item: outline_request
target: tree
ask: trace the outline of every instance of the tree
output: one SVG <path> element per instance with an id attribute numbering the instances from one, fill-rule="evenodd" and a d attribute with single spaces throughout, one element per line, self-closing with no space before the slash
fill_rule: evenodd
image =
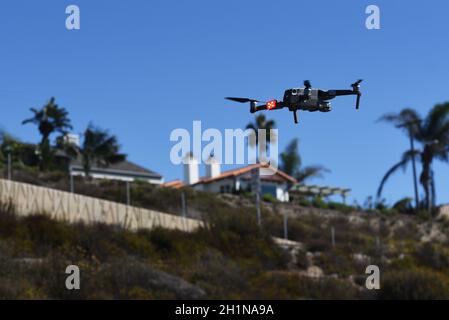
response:
<path id="1" fill-rule="evenodd" d="M 257 156 L 257 164 L 260 160 L 265 161 L 265 152 L 268 145 L 276 140 L 276 138 L 270 130 L 275 128 L 275 124 L 274 120 L 267 120 L 265 115 L 261 114 L 256 117 L 254 122 L 250 123 L 246 126 L 246 129 L 252 129 L 255 135 L 255 139 L 249 139 L 249 147 L 255 147 L 258 149 Z M 256 207 L 258 224 L 261 225 L 261 213 L 260 204 L 261 192 L 260 173 L 259 169 L 255 169 L 254 172 L 255 176 L 253 176 L 254 182 L 254 191 L 256 199 Z M 266 130 L 266 139 L 263 141 L 259 141 L 258 130 Z"/>
<path id="2" fill-rule="evenodd" d="M 249 143 L 250 147 L 258 147 L 258 161 L 260 158 L 264 158 L 265 154 L 265 149 L 266 151 L 268 145 L 276 141 L 277 137 L 270 131 L 275 128 L 275 120 L 267 120 L 264 114 L 261 114 L 256 117 L 254 122 L 249 123 L 246 127 L 246 129 L 252 129 L 255 134 L 255 139 L 249 139 Z M 258 130 L 265 130 L 266 134 L 266 141 L 259 141 Z"/>
<path id="3" fill-rule="evenodd" d="M 37 125 L 41 138 L 38 151 L 41 157 L 41 169 L 46 170 L 51 162 L 52 154 L 52 150 L 50 144 L 50 137 L 52 134 L 57 132 L 64 135 L 70 130 L 72 129 L 71 122 L 68 115 L 68 111 L 64 108 L 60 108 L 55 102 L 55 98 L 52 97 L 48 103 L 39 110 L 32 108 L 29 110 L 34 113 L 33 117 L 23 121 L 22 124 L 26 124 L 31 123 Z"/>
<path id="4" fill-rule="evenodd" d="M 302 161 L 299 152 L 299 141 L 296 137 L 286 147 L 285 151 L 280 154 L 281 163 L 280 167 L 282 171 L 296 178 L 298 182 L 303 183 L 310 179 L 315 178 L 322 178 L 324 173 L 329 172 L 329 170 L 323 166 L 319 165 L 315 165 L 302 167 Z"/>
<path id="5" fill-rule="evenodd" d="M 84 173 L 87 178 L 90 176 L 92 166 L 95 165 L 102 167 L 106 167 L 111 164 L 123 161 L 126 159 L 126 155 L 118 152 L 120 148 L 117 139 L 114 135 L 110 135 L 108 131 L 95 127 L 90 123 L 84 133 L 84 138 L 82 146 L 78 150 L 81 157 Z"/>
<path id="6" fill-rule="evenodd" d="M 404 152 L 400 161 L 388 170 L 382 179 L 378 189 L 377 195 L 380 199 L 385 184 L 394 173 L 401 169 L 405 170 L 408 164 L 414 158 L 421 163 L 421 172 L 419 181 L 424 191 L 425 195 L 424 205 L 429 208 L 436 203 L 436 193 L 434 179 L 434 174 L 432 167 L 433 160 L 439 160 L 444 162 L 448 162 L 449 142 L 449 102 L 435 105 L 429 112 L 425 118 L 422 118 L 416 110 L 408 108 L 404 109 L 398 114 L 393 113 L 382 116 L 379 120 L 388 122 L 393 124 L 419 143 L 419 147 L 413 150 L 409 149 Z"/>
<path id="7" fill-rule="evenodd" d="M 2 130 L 0 130 L 0 167 L 6 164 L 8 159 L 8 153 L 11 157 L 11 160 L 15 166 L 34 166 L 37 164 L 37 160 L 34 146 L 22 142 L 17 138 Z"/>

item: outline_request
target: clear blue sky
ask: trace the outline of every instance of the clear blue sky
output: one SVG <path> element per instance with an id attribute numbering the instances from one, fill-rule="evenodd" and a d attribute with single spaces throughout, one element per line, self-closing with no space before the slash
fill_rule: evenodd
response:
<path id="1" fill-rule="evenodd" d="M 275 119 L 280 130 L 280 145 L 282 149 L 294 136 L 300 138 L 300 149 L 304 164 L 322 164 L 332 170 L 319 184 L 350 187 L 354 198 L 361 202 L 369 195 L 373 195 L 382 176 L 408 146 L 408 140 L 402 133 L 386 124 L 375 122 L 383 114 L 411 106 L 424 114 L 436 103 L 449 100 L 449 40 L 449 3 L 444 1 L 409 2 L 388 0 L 296 1 L 104 1 L 98 0 L 42 1 L 2 0 L 0 7 L 0 126 L 25 141 L 38 141 L 36 127 L 21 125 L 21 121 L 30 116 L 29 107 L 41 107 L 51 96 L 55 96 L 59 104 L 69 110 L 76 132 L 81 132 L 90 121 L 116 134 L 131 160 L 163 174 L 167 180 L 181 177 L 182 169 L 171 164 L 169 158 L 170 144 L 169 135 L 173 128 L 191 128 L 193 120 L 202 120 L 204 128 L 243 128 L 252 118 L 246 107 L 225 102 L 224 96 L 250 96 L 264 98 L 281 98 L 284 89 L 301 85 L 304 79 L 310 79 L 314 86 L 325 88 L 345 88 L 356 79 L 364 78 L 361 111 L 354 111 L 352 97 L 335 99 L 332 113 L 300 113 L 300 125 L 294 125 L 291 114 L 286 111 L 271 111 L 268 116 Z M 385 195 L 390 202 L 413 194 L 411 172 L 396 175 L 386 186 Z M 438 202 L 449 202 L 449 164 L 435 164 Z M 75 3 L 81 8 L 81 31 L 65 30 L 65 7 Z M 381 8 L 381 30 L 366 30 L 365 25 L 365 7 L 374 3 Z"/>

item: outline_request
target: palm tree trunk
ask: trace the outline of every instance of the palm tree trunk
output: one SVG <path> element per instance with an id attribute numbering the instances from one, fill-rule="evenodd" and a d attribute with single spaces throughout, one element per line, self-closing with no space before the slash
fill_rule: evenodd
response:
<path id="1" fill-rule="evenodd" d="M 435 186 L 434 173 L 432 169 L 431 172 L 431 192 L 432 200 L 431 202 L 432 208 L 433 211 L 436 206 L 436 190 Z"/>
<path id="2" fill-rule="evenodd" d="M 431 207 L 430 184 L 431 186 L 430 180 L 430 176 L 428 163 L 423 162 L 423 170 L 420 178 L 420 182 L 423 188 L 425 193 L 424 208 L 426 208 L 430 211 Z"/>

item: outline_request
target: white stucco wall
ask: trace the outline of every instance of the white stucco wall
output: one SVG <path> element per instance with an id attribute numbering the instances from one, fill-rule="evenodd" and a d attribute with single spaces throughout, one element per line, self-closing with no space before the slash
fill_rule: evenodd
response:
<path id="1" fill-rule="evenodd" d="M 221 191 L 221 187 L 229 186 L 231 193 L 234 187 L 237 190 L 247 190 L 249 185 L 251 185 L 251 180 L 241 179 L 227 178 L 219 180 L 206 184 L 199 184 L 194 186 L 195 189 L 207 192 L 220 193 Z M 278 183 L 267 181 L 261 181 L 262 190 L 263 188 L 264 186 L 271 187 L 275 190 L 273 196 L 278 200 L 284 202 L 288 202 L 289 200 L 288 186 L 287 183 Z M 264 192 L 262 191 L 262 195 Z"/>

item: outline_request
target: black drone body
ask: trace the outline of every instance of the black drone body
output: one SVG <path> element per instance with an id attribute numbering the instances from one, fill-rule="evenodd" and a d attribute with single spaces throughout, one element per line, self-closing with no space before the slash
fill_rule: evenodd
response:
<path id="1" fill-rule="evenodd" d="M 352 90 L 322 90 L 312 88 L 310 81 L 306 80 L 303 88 L 294 88 L 285 90 L 283 99 L 282 101 L 274 100 L 267 101 L 260 105 L 258 105 L 258 100 L 247 98 L 226 97 L 226 99 L 237 102 L 244 103 L 250 102 L 250 112 L 252 113 L 263 110 L 273 110 L 287 108 L 294 113 L 294 119 L 295 123 L 298 123 L 297 110 L 313 111 L 328 112 L 332 110 L 329 100 L 330 100 L 338 96 L 357 95 L 356 105 L 356 109 L 359 109 L 360 99 L 361 95 L 360 88 L 361 79 L 351 85 Z"/>

